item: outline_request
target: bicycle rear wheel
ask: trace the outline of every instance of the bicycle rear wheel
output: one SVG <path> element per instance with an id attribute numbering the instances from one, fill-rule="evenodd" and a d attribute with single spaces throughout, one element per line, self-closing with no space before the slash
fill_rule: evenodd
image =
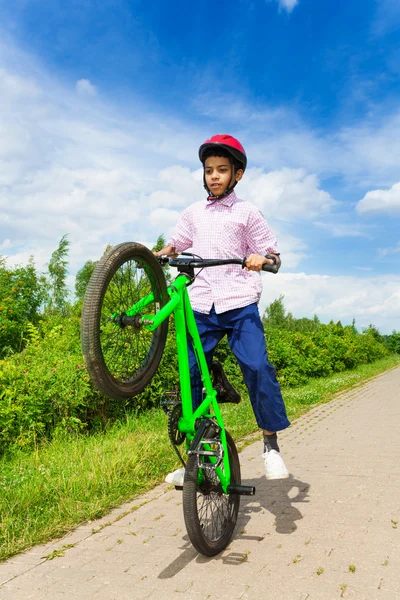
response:
<path id="1" fill-rule="evenodd" d="M 87 289 L 82 310 L 81 331 L 82 349 L 88 372 L 95 387 L 106 396 L 117 399 L 128 399 L 143 391 L 156 372 L 164 349 L 168 328 L 167 319 L 153 333 L 141 327 L 140 319 L 125 325 L 120 317 L 135 304 L 152 293 L 155 298 L 143 309 L 142 314 L 153 315 L 168 301 L 168 296 L 164 274 L 158 261 L 149 249 L 140 244 L 129 242 L 120 244 L 111 249 L 97 264 Z"/>
<path id="2" fill-rule="evenodd" d="M 233 494 L 224 494 L 218 477 L 214 469 L 203 464 L 203 482 L 198 485 L 198 477 L 199 471 L 198 458 L 197 454 L 190 454 L 185 469 L 185 477 L 183 487 L 183 507 L 185 523 L 190 541 L 198 552 L 207 556 L 213 556 L 224 550 L 230 541 L 236 525 L 240 501 L 240 496 Z M 226 432 L 228 450 L 231 473 L 231 485 L 240 485 L 241 479 L 239 458 L 235 444 L 230 434 Z"/>

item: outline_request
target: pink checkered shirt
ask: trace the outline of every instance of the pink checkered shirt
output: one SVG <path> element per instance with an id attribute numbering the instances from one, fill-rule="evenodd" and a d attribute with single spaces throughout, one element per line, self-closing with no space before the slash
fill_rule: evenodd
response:
<path id="1" fill-rule="evenodd" d="M 259 209 L 253 204 L 240 200 L 234 192 L 220 200 L 196 202 L 187 208 L 180 217 L 173 235 L 166 244 L 175 248 L 178 253 L 190 249 L 194 253 L 203 258 L 242 258 L 254 253 L 264 255 L 270 252 L 278 253 L 277 240 Z M 262 289 L 260 272 L 247 271 L 239 265 L 225 265 L 203 269 L 198 273 L 194 282 L 188 289 L 192 306 L 195 311 L 208 314 L 214 303 L 217 314 L 259 302 Z"/>

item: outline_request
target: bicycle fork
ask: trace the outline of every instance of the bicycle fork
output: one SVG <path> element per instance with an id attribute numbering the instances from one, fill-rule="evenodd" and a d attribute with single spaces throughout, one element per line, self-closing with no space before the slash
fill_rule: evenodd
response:
<path id="1" fill-rule="evenodd" d="M 188 454 L 193 454 L 197 455 L 198 469 L 211 468 L 215 469 L 221 480 L 221 466 L 224 456 L 224 448 L 222 443 L 218 436 L 222 429 L 210 418 L 207 418 L 202 421 L 188 450 Z M 227 493 L 231 494 L 251 496 L 255 494 L 255 486 L 233 485 L 231 484 L 227 486 Z M 202 457 L 207 457 L 209 462 L 203 462 Z"/>

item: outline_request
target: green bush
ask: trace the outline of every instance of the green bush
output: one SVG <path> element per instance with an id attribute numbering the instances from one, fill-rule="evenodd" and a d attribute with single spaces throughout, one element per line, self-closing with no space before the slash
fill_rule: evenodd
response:
<path id="1" fill-rule="evenodd" d="M 389 336 L 385 336 L 385 338 L 384 342 L 390 352 L 400 354 L 400 332 L 393 330 L 392 334 Z"/>
<path id="2" fill-rule="evenodd" d="M 48 438 L 61 433 L 84 430 L 91 419 L 101 412 L 103 406 L 108 402 L 93 390 L 83 363 L 79 341 L 79 319 L 72 317 L 64 319 L 54 318 L 41 324 L 44 336 L 43 338 L 37 329 L 31 325 L 27 347 L 20 353 L 0 361 L 0 444 L 3 448 L 11 443 L 21 447 L 30 446 L 42 438 Z"/>
<path id="3" fill-rule="evenodd" d="M 38 323 L 40 317 L 39 310 L 47 291 L 45 279 L 36 273 L 32 258 L 26 267 L 7 268 L 5 261 L 0 256 L 0 359 L 7 355 L 21 351 L 25 344 L 25 335 L 28 323 Z"/>
<path id="4" fill-rule="evenodd" d="M 281 330 L 275 327 L 266 327 L 267 345 L 270 359 L 277 371 L 278 378 L 281 384 L 292 386 L 303 384 L 311 378 L 328 376 L 332 373 L 354 368 L 360 364 L 371 362 L 385 356 L 389 353 L 386 347 L 375 339 L 375 337 L 368 332 L 360 334 L 350 326 L 346 327 L 332 323 L 328 325 L 319 325 L 318 330 L 301 333 L 293 331 Z"/>
<path id="5" fill-rule="evenodd" d="M 128 412 L 145 410 L 158 404 L 164 391 L 176 389 L 180 386 L 174 335 L 174 320 L 170 319 L 170 329 L 164 354 L 156 375 L 143 393 L 128 401 L 118 401 L 107 399 L 93 389 L 82 358 L 80 340 L 79 303 L 67 314 L 49 314 L 36 326 L 25 323 L 27 346 L 22 352 L 0 360 L 0 446 L 3 450 L 10 446 L 31 447 L 43 439 L 102 429 L 117 419 L 124 419 Z M 379 342 L 371 328 L 360 334 L 352 327 L 342 327 L 341 323 L 325 325 L 313 322 L 313 327 L 303 328 L 303 331 L 284 329 L 273 326 L 266 326 L 267 347 L 270 360 L 275 367 L 280 383 L 285 386 L 297 386 L 305 383 L 311 378 L 322 377 L 382 358 L 389 353 L 385 345 Z M 230 381 L 243 393 L 245 389 L 240 369 L 225 338 L 218 347 L 215 355 L 223 364 Z"/>
<path id="6" fill-rule="evenodd" d="M 4 449 L 8 446 L 31 447 L 43 439 L 49 439 L 55 436 L 94 431 L 104 428 L 117 419 L 124 419 L 128 411 L 138 411 L 157 405 L 164 390 L 177 388 L 179 384 L 175 347 L 171 339 L 172 332 L 157 373 L 145 391 L 130 401 L 119 401 L 106 398 L 93 389 L 81 355 L 80 332 L 80 319 L 78 315 L 53 315 L 43 320 L 38 328 L 28 324 L 28 343 L 23 351 L 0 361 L 0 437 L 0 448 Z"/>

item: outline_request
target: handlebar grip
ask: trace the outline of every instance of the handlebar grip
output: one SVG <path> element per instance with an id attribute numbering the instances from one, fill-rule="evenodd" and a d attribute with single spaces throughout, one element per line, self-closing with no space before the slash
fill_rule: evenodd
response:
<path id="1" fill-rule="evenodd" d="M 277 273 L 279 269 L 278 265 L 272 264 L 264 264 L 262 267 L 262 271 L 270 272 L 275 274 Z"/>
<path id="2" fill-rule="evenodd" d="M 266 272 L 270 272 L 275 274 L 279 271 L 280 265 L 274 264 L 267 264 L 267 263 L 263 265 L 261 270 Z M 242 263 L 242 268 L 245 268 L 246 264 L 246 257 L 244 257 Z M 271 258 L 273 257 L 266 256 L 266 258 Z"/>

